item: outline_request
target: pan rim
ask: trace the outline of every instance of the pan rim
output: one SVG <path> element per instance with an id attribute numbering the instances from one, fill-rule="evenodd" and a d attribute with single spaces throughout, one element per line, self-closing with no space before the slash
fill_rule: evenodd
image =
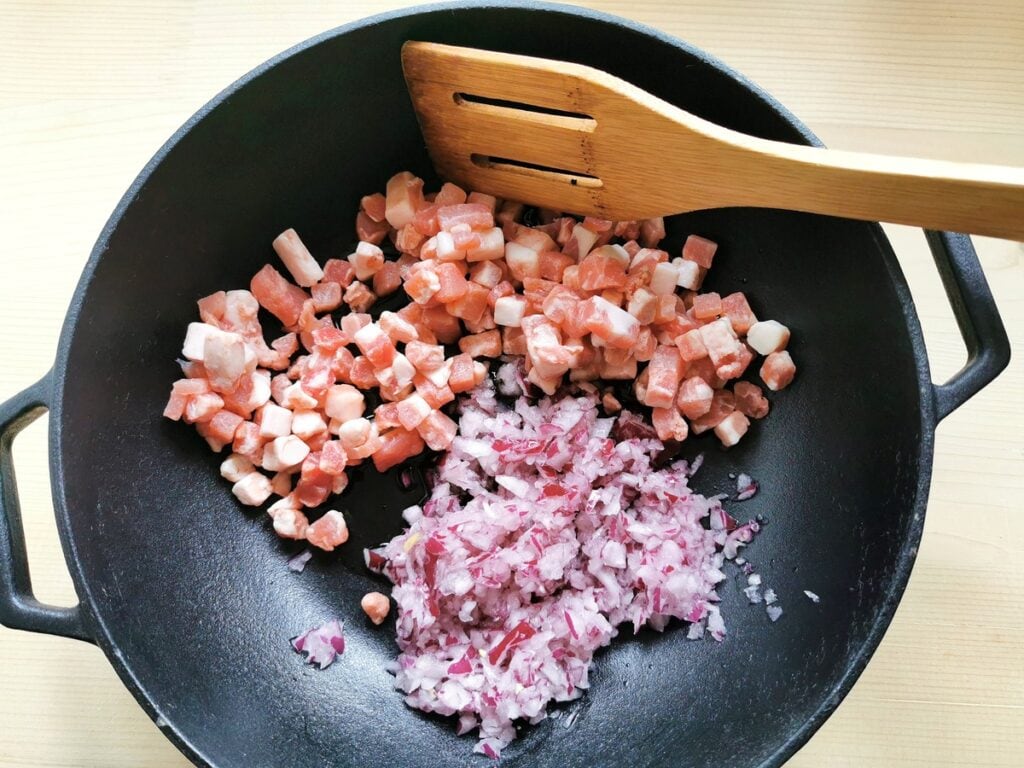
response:
<path id="1" fill-rule="evenodd" d="M 458 0 L 415 6 L 369 16 L 320 33 L 268 59 L 230 84 L 189 117 L 153 155 L 129 186 L 101 230 L 76 287 L 61 330 L 53 372 L 53 384 L 49 430 L 49 456 L 51 489 L 63 552 L 80 601 L 83 618 L 93 637 L 126 687 L 167 738 L 194 764 L 214 768 L 217 764 L 167 718 L 122 655 L 103 617 L 97 613 L 95 599 L 83 572 L 71 528 L 69 505 L 64 488 L 62 425 L 64 414 L 64 384 L 79 316 L 98 264 L 123 216 L 156 169 L 190 131 L 231 96 L 268 71 L 295 56 L 336 37 L 403 18 L 470 9 L 509 9 L 555 13 L 579 17 L 627 29 L 678 49 L 743 86 L 747 93 L 775 112 L 810 145 L 823 146 L 822 142 L 790 111 L 756 83 L 699 48 L 645 24 L 585 8 L 536 0 L 495 2 L 484 0 Z M 779 768 L 803 746 L 848 695 L 880 643 L 905 592 L 922 536 L 932 469 L 936 420 L 930 372 L 921 326 L 907 282 L 890 243 L 879 223 L 864 223 L 872 232 L 902 309 L 917 371 L 921 419 L 917 485 L 907 529 L 888 585 L 867 635 L 816 710 L 755 768 Z"/>

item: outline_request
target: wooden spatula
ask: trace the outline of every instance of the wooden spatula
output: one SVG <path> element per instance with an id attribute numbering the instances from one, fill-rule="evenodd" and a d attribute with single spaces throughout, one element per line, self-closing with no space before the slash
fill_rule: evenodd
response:
<path id="1" fill-rule="evenodd" d="M 752 137 L 712 124 L 604 72 L 572 63 L 424 42 L 407 42 L 401 51 L 405 76 L 436 171 L 444 178 L 479 191 L 558 210 L 616 220 L 633 220 L 709 208 L 740 206 L 779 208 L 1024 240 L 1024 169 L 866 154 L 794 145 Z"/>

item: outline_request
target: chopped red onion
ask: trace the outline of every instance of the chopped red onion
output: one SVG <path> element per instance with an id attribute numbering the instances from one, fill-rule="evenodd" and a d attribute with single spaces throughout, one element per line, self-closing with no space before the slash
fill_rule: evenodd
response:
<path id="1" fill-rule="evenodd" d="M 289 570 L 299 573 L 303 572 L 306 565 L 313 555 L 312 549 L 306 548 L 303 551 L 289 559 L 287 563 Z"/>
<path id="2" fill-rule="evenodd" d="M 292 646 L 296 652 L 306 654 L 308 664 L 318 665 L 321 670 L 333 663 L 337 655 L 343 653 L 345 649 L 345 642 L 343 634 L 343 623 L 336 619 L 328 622 L 321 626 L 308 630 L 291 641 Z"/>
<path id="3" fill-rule="evenodd" d="M 769 618 L 772 622 L 776 622 L 780 618 L 783 613 L 783 609 L 781 607 L 774 605 L 766 605 L 766 611 Z"/>
<path id="4" fill-rule="evenodd" d="M 737 485 L 737 492 L 736 501 L 743 501 L 753 497 L 758 492 L 758 485 L 748 474 L 740 473 L 736 479 Z"/>
<path id="5" fill-rule="evenodd" d="M 433 474 L 431 495 L 421 509 L 404 514 L 411 527 L 379 550 L 367 550 L 367 562 L 372 568 L 380 557 L 398 607 L 396 683 L 412 707 L 445 715 L 459 715 L 458 733 L 480 730 L 476 751 L 495 758 L 516 735 L 515 720 L 541 721 L 550 702 L 575 700 L 589 687 L 588 674 L 595 650 L 609 644 L 624 624 L 636 632 L 646 624 L 660 632 L 672 617 L 692 622 L 687 637 L 723 639 L 727 630 L 717 604 L 716 586 L 726 578 L 721 566 L 758 533 L 756 521 L 740 525 L 722 510 L 720 497 L 705 498 L 688 487 L 688 478 L 701 463 L 680 461 L 660 469 L 653 463 L 664 447 L 643 419 L 624 411 L 616 420 L 600 417 L 597 394 L 499 404 L 489 382 L 470 392 L 461 405 L 458 435 Z"/>
<path id="6" fill-rule="evenodd" d="M 499 393 L 506 397 L 517 397 L 525 393 L 525 374 L 522 370 L 521 357 L 498 366 L 496 374 L 496 380 Z"/>
<path id="7" fill-rule="evenodd" d="M 804 590 L 804 594 L 814 603 L 820 603 L 820 597 L 815 593 L 808 590 Z"/>
<path id="8" fill-rule="evenodd" d="M 385 558 L 381 552 L 381 548 L 371 549 L 363 549 L 364 562 L 368 570 L 377 573 L 381 573 L 386 562 Z"/>
<path id="9" fill-rule="evenodd" d="M 772 588 L 768 588 L 764 590 L 764 599 L 766 604 L 770 605 L 777 602 L 777 596 L 775 592 Z"/>
<path id="10" fill-rule="evenodd" d="M 705 458 L 703 452 L 695 458 L 689 466 L 688 471 L 688 475 L 692 477 L 697 473 L 702 466 L 704 462 Z"/>

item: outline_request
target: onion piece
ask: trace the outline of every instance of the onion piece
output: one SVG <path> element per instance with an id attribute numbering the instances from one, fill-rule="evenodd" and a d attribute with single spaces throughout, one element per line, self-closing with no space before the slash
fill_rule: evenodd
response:
<path id="1" fill-rule="evenodd" d="M 318 627 L 313 628 L 292 639 L 291 644 L 295 651 L 306 655 L 308 664 L 318 665 L 321 670 L 331 665 L 339 654 L 343 653 L 345 649 L 345 642 L 343 632 L 343 624 L 340 620 L 334 619 Z"/>

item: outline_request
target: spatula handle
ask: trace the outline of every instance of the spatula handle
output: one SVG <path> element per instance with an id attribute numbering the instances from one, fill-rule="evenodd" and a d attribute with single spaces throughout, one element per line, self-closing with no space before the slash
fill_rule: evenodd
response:
<path id="1" fill-rule="evenodd" d="M 991 165 L 971 164 L 887 156 L 758 141 L 757 149 L 762 155 L 758 176 L 766 188 L 757 192 L 755 205 L 783 208 L 867 220 L 874 220 L 911 225 L 927 229 L 963 232 L 1024 241 L 1024 169 Z"/>

